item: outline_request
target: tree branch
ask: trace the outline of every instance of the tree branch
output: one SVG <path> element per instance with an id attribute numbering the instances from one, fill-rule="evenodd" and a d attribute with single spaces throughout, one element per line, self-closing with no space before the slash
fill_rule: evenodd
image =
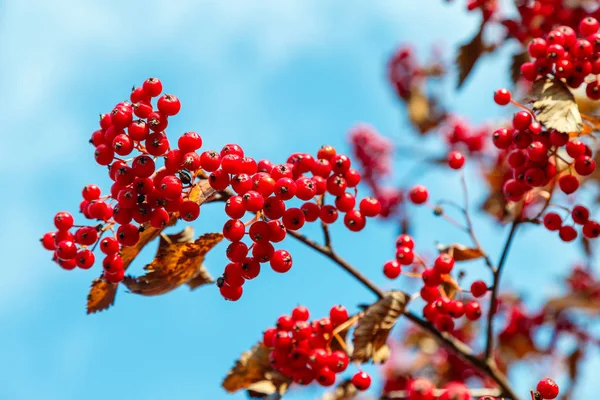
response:
<path id="1" fill-rule="evenodd" d="M 441 332 L 437 329 L 429 322 L 421 318 L 406 309 L 404 315 L 411 321 L 433 336 L 441 343 L 476 368 L 486 373 L 490 378 L 496 382 L 501 389 L 504 395 L 514 400 L 518 400 L 518 398 L 510 386 L 505 376 L 498 370 L 493 361 L 487 360 L 483 360 L 473 353 L 472 349 L 466 344 L 454 337 Z M 380 298 L 384 296 L 384 292 L 355 268 L 334 252 L 331 248 L 324 246 L 301 234 L 294 231 L 288 231 L 288 234 L 327 257 L 333 261 L 354 277 Z"/>
<path id="2" fill-rule="evenodd" d="M 521 222 L 518 218 L 512 222 L 510 231 L 501 254 L 497 269 L 494 272 L 494 277 L 490 302 L 487 324 L 486 346 L 485 353 L 485 359 L 491 361 L 492 351 L 494 343 L 493 332 L 493 319 L 496 313 L 498 292 L 499 292 L 499 285 L 501 274 L 507 258 L 509 250 L 513 241 L 517 228 Z"/>

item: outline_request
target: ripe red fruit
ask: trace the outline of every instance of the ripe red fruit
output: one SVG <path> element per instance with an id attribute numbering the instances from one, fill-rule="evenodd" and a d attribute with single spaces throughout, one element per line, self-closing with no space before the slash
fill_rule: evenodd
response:
<path id="1" fill-rule="evenodd" d="M 441 253 L 436 259 L 434 263 L 434 268 L 438 274 L 449 274 L 452 270 L 455 262 L 453 257 L 446 253 Z"/>
<path id="2" fill-rule="evenodd" d="M 590 238 L 597 238 L 600 234 L 600 224 L 597 222 L 592 220 L 588 220 L 584 225 L 582 231 L 585 237 Z"/>
<path id="3" fill-rule="evenodd" d="M 321 208 L 319 216 L 323 223 L 330 224 L 336 221 L 338 217 L 338 212 L 336 208 L 330 205 L 325 205 L 321 207 Z"/>
<path id="4" fill-rule="evenodd" d="M 187 200 L 182 202 L 179 208 L 180 217 L 184 220 L 190 222 L 195 220 L 199 217 L 200 213 L 200 207 L 195 201 Z"/>
<path id="5" fill-rule="evenodd" d="M 54 219 L 54 223 L 56 227 L 59 231 L 68 231 L 73 226 L 74 220 L 71 214 L 67 212 L 59 212 L 55 215 Z"/>
<path id="6" fill-rule="evenodd" d="M 560 189 L 566 194 L 571 194 L 575 192 L 579 187 L 579 182 L 577 178 L 575 176 L 571 175 L 565 175 L 561 177 L 560 177 L 558 182 L 559 184 Z"/>
<path id="7" fill-rule="evenodd" d="M 201 136 L 194 132 L 185 132 L 178 140 L 178 146 L 181 151 L 185 153 L 192 152 L 201 148 L 203 142 Z"/>
<path id="8" fill-rule="evenodd" d="M 566 150 L 567 152 L 570 157 L 575 158 L 585 155 L 587 146 L 583 142 L 578 139 L 574 139 L 566 144 Z"/>
<path id="9" fill-rule="evenodd" d="M 221 157 L 219 153 L 213 150 L 209 150 L 211 151 L 206 151 L 202 153 L 200 158 L 201 166 L 205 171 L 211 172 L 215 171 L 220 167 L 221 163 Z"/>
<path id="10" fill-rule="evenodd" d="M 252 251 L 252 255 L 255 259 L 261 263 L 265 263 L 271 260 L 273 256 L 275 251 L 273 245 L 268 242 L 260 242 L 262 243 L 257 243 L 253 246 Z"/>
<path id="11" fill-rule="evenodd" d="M 181 105 L 179 100 L 175 95 L 165 94 L 158 99 L 157 103 L 157 107 L 159 111 L 165 115 L 170 116 L 176 115 L 180 111 Z"/>
<path id="12" fill-rule="evenodd" d="M 359 210 L 352 210 L 345 214 L 344 223 L 347 228 L 353 232 L 357 232 L 361 230 L 365 227 L 366 223 L 366 219 Z"/>
<path id="13" fill-rule="evenodd" d="M 390 279 L 396 279 L 401 273 L 401 267 L 397 260 L 391 260 L 387 262 L 386 262 L 383 267 L 383 271 L 385 276 Z"/>
<path id="14" fill-rule="evenodd" d="M 320 368 L 317 372 L 316 377 L 318 383 L 322 386 L 332 386 L 335 382 L 336 377 L 335 372 L 334 372 L 326 366 Z"/>
<path id="15" fill-rule="evenodd" d="M 536 390 L 539 392 L 543 399 L 550 399 L 550 400 L 554 399 L 558 396 L 559 392 L 559 388 L 557 384 L 552 379 L 548 378 L 544 378 L 538 382 Z"/>
<path id="16" fill-rule="evenodd" d="M 585 224 L 588 220 L 590 216 L 590 213 L 588 209 L 584 206 L 580 205 L 575 205 L 572 210 L 571 215 L 572 217 L 574 222 L 581 225 Z"/>
<path id="17" fill-rule="evenodd" d="M 291 315 L 293 320 L 296 321 L 308 321 L 310 314 L 309 309 L 303 306 L 296 306 L 292 311 Z"/>
<path id="18" fill-rule="evenodd" d="M 576 172 L 580 175 L 585 176 L 592 174 L 596 168 L 596 164 L 594 160 L 590 156 L 585 155 L 578 157 L 575 160 L 574 168 Z"/>
<path id="19" fill-rule="evenodd" d="M 103 267 L 104 271 L 113 274 L 119 271 L 124 269 L 124 263 L 120 255 L 116 254 L 108 255 L 103 259 Z"/>
<path id="20" fill-rule="evenodd" d="M 157 78 L 149 78 L 143 83 L 142 87 L 143 91 L 147 97 L 157 97 L 162 91 L 162 85 L 161 81 Z"/>
<path id="21" fill-rule="evenodd" d="M 112 273 L 111 273 L 107 271 L 104 272 L 103 276 L 104 278 L 107 282 L 115 284 L 120 282 L 123 280 L 125 272 L 124 269 L 120 269 Z"/>
<path id="22" fill-rule="evenodd" d="M 402 247 L 397 247 L 396 252 L 396 258 L 399 263 L 406 266 L 412 264 L 415 256 L 413 250 L 407 247 L 401 246 Z"/>
<path id="23" fill-rule="evenodd" d="M 340 196 L 336 197 L 335 201 L 335 205 L 337 209 L 341 212 L 347 212 L 353 209 L 356 203 L 356 199 L 355 196 L 349 193 L 345 193 Z"/>
<path id="24" fill-rule="evenodd" d="M 263 208 L 264 204 L 264 199 L 262 195 L 255 191 L 249 191 L 242 195 L 242 202 L 246 211 L 253 212 L 257 212 Z"/>
<path id="25" fill-rule="evenodd" d="M 101 193 L 101 189 L 96 185 L 92 184 L 89 184 L 84 187 L 82 191 L 82 195 L 85 200 L 90 201 L 96 200 L 100 197 Z"/>
<path id="26" fill-rule="evenodd" d="M 565 242 L 570 242 L 574 240 L 577 236 L 577 232 L 574 227 L 570 226 L 566 225 L 568 226 L 562 226 L 559 231 L 559 237 Z"/>
<path id="27" fill-rule="evenodd" d="M 78 267 L 82 268 L 83 269 L 88 269 L 92 267 L 95 261 L 95 257 L 92 251 L 88 249 L 84 249 L 77 252 L 77 253 L 75 257 L 75 261 Z"/>
<path id="28" fill-rule="evenodd" d="M 56 245 L 56 255 L 59 259 L 64 260 L 71 260 L 76 256 L 77 252 L 77 245 L 73 241 L 69 240 L 63 240 Z"/>
<path id="29" fill-rule="evenodd" d="M 337 326 L 345 322 L 349 319 L 349 315 L 347 310 L 344 306 L 340 305 L 336 305 L 330 309 L 330 319 L 331 323 L 335 326 Z"/>
<path id="30" fill-rule="evenodd" d="M 517 129 L 524 130 L 528 128 L 532 121 L 532 117 L 530 113 L 528 112 L 523 110 L 518 112 L 514 114 L 513 119 L 513 126 Z"/>
<path id="31" fill-rule="evenodd" d="M 449 153 L 447 158 L 448 164 L 452 169 L 456 170 L 461 169 L 465 162 L 465 157 L 460 152 L 456 151 L 453 151 Z"/>
<path id="32" fill-rule="evenodd" d="M 305 222 L 305 218 L 304 214 L 300 208 L 288 208 L 283 214 L 282 221 L 287 230 L 298 230 L 303 226 Z"/>
<path id="33" fill-rule="evenodd" d="M 530 159 L 534 161 L 542 161 L 546 159 L 547 159 L 548 155 L 547 154 L 547 147 L 542 143 L 538 141 L 534 141 L 528 146 L 527 153 Z"/>
<path id="34" fill-rule="evenodd" d="M 426 187 L 422 185 L 415 185 L 409 192 L 409 197 L 412 203 L 418 205 L 422 204 L 426 202 L 428 197 L 428 191 Z"/>
<path id="35" fill-rule="evenodd" d="M 52 251 L 56 249 L 55 240 L 54 242 L 55 232 L 46 232 L 40 240 L 42 244 L 43 247 L 48 250 Z"/>
<path id="36" fill-rule="evenodd" d="M 237 219 L 229 219 L 224 225 L 222 232 L 226 239 L 233 242 L 242 240 L 244 236 L 245 232 L 245 225 L 241 220 Z"/>
<path id="37" fill-rule="evenodd" d="M 476 299 L 485 295 L 488 289 L 486 284 L 484 281 L 479 280 L 475 281 L 471 284 L 471 292 Z"/>
<path id="38" fill-rule="evenodd" d="M 508 104 L 511 100 L 511 92 L 507 89 L 501 88 L 503 89 L 497 89 L 494 93 L 494 102 L 499 105 L 503 106 Z"/>
<path id="39" fill-rule="evenodd" d="M 465 306 L 465 316 L 470 320 L 474 321 L 480 318 L 481 316 L 481 309 L 479 303 L 478 303 L 474 301 L 467 303 Z"/>
<path id="40" fill-rule="evenodd" d="M 225 284 L 219 288 L 219 289 L 222 296 L 227 300 L 232 301 L 236 301 L 240 299 L 243 293 L 243 288 L 242 286 L 236 287 L 232 287 Z"/>
<path id="41" fill-rule="evenodd" d="M 248 246 L 243 242 L 233 242 L 226 248 L 226 255 L 229 260 L 233 262 L 242 262 L 246 257 L 248 253 Z"/>
<path id="42" fill-rule="evenodd" d="M 544 225 L 548 230 L 553 231 L 559 230 L 562 225 L 562 219 L 557 213 L 551 212 L 549 212 L 544 215 L 543 221 Z"/>
<path id="43" fill-rule="evenodd" d="M 276 250 L 272 257 L 270 261 L 271 268 L 276 272 L 280 273 L 284 273 L 290 270 L 292 266 L 292 258 L 290 254 L 285 250 Z"/>
<path id="44" fill-rule="evenodd" d="M 364 216 L 369 217 L 374 217 L 378 215 L 381 211 L 381 203 L 376 198 L 372 197 L 366 197 L 361 200 L 359 206 L 360 211 Z"/>
<path id="45" fill-rule="evenodd" d="M 243 278 L 247 280 L 251 280 L 257 277 L 260 273 L 261 268 L 259 263 L 256 259 L 247 257 L 241 264 L 241 274 Z"/>
<path id="46" fill-rule="evenodd" d="M 597 33 L 599 28 L 600 28 L 600 24 L 595 18 L 591 17 L 588 17 L 581 20 L 578 27 L 581 34 L 582 35 L 586 37 L 591 35 Z"/>
<path id="47" fill-rule="evenodd" d="M 361 371 L 354 374 L 351 380 L 352 384 L 359 390 L 362 391 L 366 390 L 370 387 L 371 383 L 371 377 L 366 372 L 362 371 Z"/>

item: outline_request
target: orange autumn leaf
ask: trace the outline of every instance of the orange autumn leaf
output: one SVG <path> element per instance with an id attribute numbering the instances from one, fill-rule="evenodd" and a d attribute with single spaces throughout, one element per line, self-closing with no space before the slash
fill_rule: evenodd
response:
<path id="1" fill-rule="evenodd" d="M 156 257 L 152 262 L 145 267 L 146 274 L 136 278 L 128 276 L 123 280 L 123 284 L 133 293 L 148 296 L 162 295 L 169 292 L 199 276 L 204 276 L 208 278 L 205 283 L 212 282 L 203 264 L 203 260 L 208 252 L 223 239 L 223 235 L 219 233 L 206 233 L 196 240 L 179 242 L 170 240 L 161 241 Z"/>
<path id="2" fill-rule="evenodd" d="M 472 260 L 484 257 L 486 255 L 478 248 L 470 248 L 466 246 L 461 244 L 456 243 L 446 246 L 438 246 L 438 250 L 442 253 L 447 253 L 454 258 L 455 261 L 465 261 Z"/>
<path id="3" fill-rule="evenodd" d="M 94 313 L 109 308 L 114 302 L 116 293 L 117 285 L 107 282 L 100 278 L 96 278 L 92 283 L 87 299 L 87 314 Z"/>

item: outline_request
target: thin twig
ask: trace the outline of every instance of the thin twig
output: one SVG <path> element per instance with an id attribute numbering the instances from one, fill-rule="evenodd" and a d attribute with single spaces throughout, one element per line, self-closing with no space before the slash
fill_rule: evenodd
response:
<path id="1" fill-rule="evenodd" d="M 378 287 L 355 268 L 339 256 L 329 247 L 322 245 L 303 235 L 295 231 L 288 231 L 288 234 L 293 237 L 331 259 L 332 260 L 374 293 L 374 294 L 380 298 L 384 296 L 384 292 Z"/>
<path id="2" fill-rule="evenodd" d="M 485 351 L 485 359 L 491 361 L 492 350 L 494 345 L 493 330 L 493 319 L 495 315 L 497 307 L 497 300 L 499 289 L 499 285 L 501 274 L 517 229 L 520 223 L 520 220 L 518 216 L 512 223 L 509 234 L 507 238 L 501 254 L 497 269 L 494 273 L 494 277 L 487 322 L 486 348 Z"/>
<path id="3" fill-rule="evenodd" d="M 321 225 L 324 236 L 324 240 L 325 244 L 326 247 L 331 249 L 332 247 L 330 234 L 329 229 L 327 224 L 323 222 L 321 222 Z"/>

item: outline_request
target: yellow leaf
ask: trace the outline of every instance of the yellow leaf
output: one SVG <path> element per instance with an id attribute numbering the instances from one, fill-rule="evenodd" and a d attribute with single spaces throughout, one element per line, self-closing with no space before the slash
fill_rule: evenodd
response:
<path id="1" fill-rule="evenodd" d="M 146 274 L 136 278 L 127 276 L 123 282 L 132 293 L 148 296 L 164 294 L 199 276 L 208 276 L 202 264 L 206 254 L 223 239 L 223 235 L 219 233 L 208 233 L 192 242 L 170 242 L 166 240 L 161 242 L 155 259 L 145 267 Z"/>
<path id="2" fill-rule="evenodd" d="M 386 293 L 384 297 L 366 309 L 363 316 L 359 319 L 353 334 L 353 346 L 352 361 L 365 362 L 371 360 L 376 363 L 384 362 L 389 357 L 390 351 L 386 343 L 390 331 L 397 321 L 398 317 L 402 314 L 409 298 L 405 293 L 398 291 L 391 291 Z"/>
<path id="3" fill-rule="evenodd" d="M 581 133 L 583 129 L 583 123 L 581 115 L 573 94 L 563 82 L 557 79 L 549 79 L 543 78 L 534 82 L 532 89 L 532 95 L 535 100 L 533 104 L 533 109 L 536 114 L 537 120 L 549 129 L 556 129 L 557 131 L 566 133 L 573 132 Z"/>
<path id="4" fill-rule="evenodd" d="M 417 86 L 411 90 L 410 96 L 407 101 L 408 116 L 412 124 L 423 134 L 436 127 L 445 119 L 446 115 L 443 111 L 438 108 L 436 103 L 425 95 Z"/>

